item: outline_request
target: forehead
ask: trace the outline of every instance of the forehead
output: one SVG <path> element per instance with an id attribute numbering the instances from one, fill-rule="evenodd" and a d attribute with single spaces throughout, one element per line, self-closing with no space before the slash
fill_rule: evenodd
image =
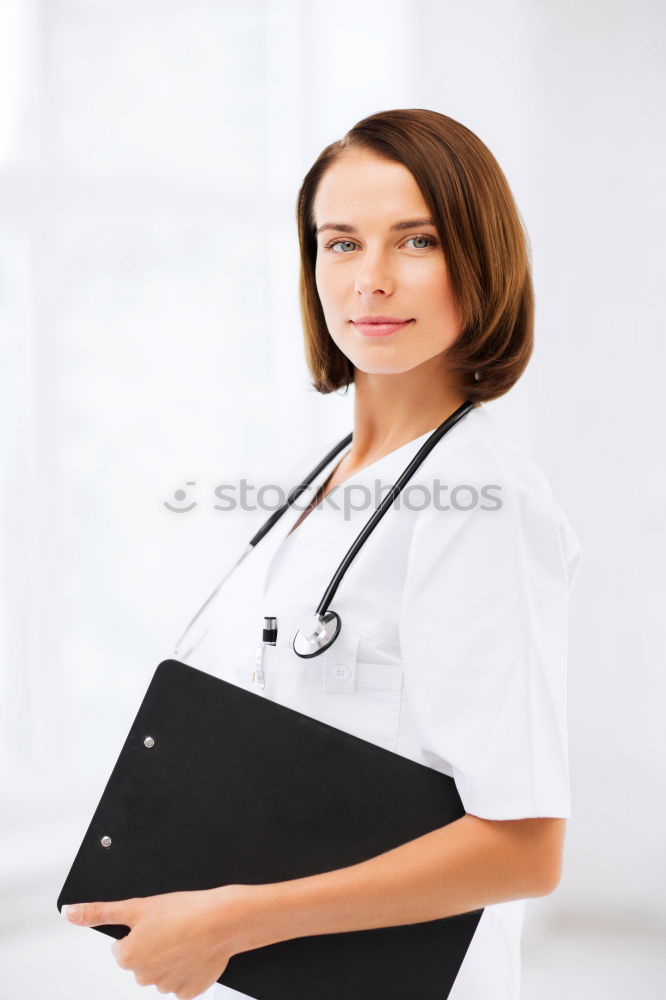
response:
<path id="1" fill-rule="evenodd" d="M 349 151 L 336 160 L 324 173 L 319 183 L 313 206 L 315 226 L 327 221 L 360 223 L 364 220 L 376 220 L 389 225 L 399 219 L 414 215 L 428 215 L 428 208 L 414 177 L 406 166 L 365 151 Z"/>

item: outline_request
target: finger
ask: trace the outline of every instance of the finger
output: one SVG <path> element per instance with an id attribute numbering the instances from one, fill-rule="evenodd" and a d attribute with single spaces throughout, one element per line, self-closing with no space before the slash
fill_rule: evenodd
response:
<path id="1" fill-rule="evenodd" d="M 111 947 L 111 950 L 119 967 L 123 969 L 130 969 L 128 962 L 125 947 L 125 939 L 114 941 Z"/>
<path id="2" fill-rule="evenodd" d="M 120 924 L 132 927 L 135 917 L 135 910 L 134 899 L 115 901 L 93 902 L 63 905 L 61 913 L 71 922 L 84 926 L 96 926 L 108 924 Z"/>

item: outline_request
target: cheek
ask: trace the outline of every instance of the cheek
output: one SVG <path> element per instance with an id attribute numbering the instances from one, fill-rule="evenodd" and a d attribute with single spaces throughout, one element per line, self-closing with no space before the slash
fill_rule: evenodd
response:
<path id="1" fill-rule="evenodd" d="M 434 303 L 438 302 L 443 304 L 450 299 L 450 286 L 447 269 L 441 260 L 434 261 L 428 266 L 421 267 L 414 275 L 414 281 L 418 282 L 421 292 L 427 292 L 429 300 Z"/>
<path id="2" fill-rule="evenodd" d="M 339 323 L 341 316 L 347 315 L 349 308 L 349 292 L 348 279 L 341 273 L 343 269 L 339 269 L 323 266 L 315 272 L 315 279 L 318 294 L 326 321 L 331 330 Z"/>
<path id="3" fill-rule="evenodd" d="M 320 261 L 318 258 L 315 268 L 315 281 L 320 298 L 323 303 L 335 296 L 337 284 L 335 277 L 335 270 L 329 266 L 327 261 Z"/>
<path id="4" fill-rule="evenodd" d="M 456 326 L 459 320 L 457 307 L 447 274 L 439 270 L 423 276 L 423 283 L 420 289 L 421 300 L 429 302 L 430 307 L 429 312 L 432 317 L 437 319 L 438 323 L 445 321 L 448 327 L 453 322 Z"/>

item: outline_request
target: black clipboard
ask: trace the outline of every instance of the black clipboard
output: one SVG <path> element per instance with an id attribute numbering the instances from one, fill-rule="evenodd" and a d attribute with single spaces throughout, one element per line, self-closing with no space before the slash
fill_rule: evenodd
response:
<path id="1" fill-rule="evenodd" d="M 168 658 L 158 665 L 57 900 L 58 910 L 69 902 L 108 901 L 231 884 L 259 884 L 293 879 L 356 864 L 460 818 L 465 813 L 453 778 L 177 660 Z M 421 923 L 296 938 L 234 955 L 217 982 L 261 1000 L 446 1000 L 482 915 L 480 910 Z M 120 924 L 92 928 L 119 940 L 130 930 Z"/>

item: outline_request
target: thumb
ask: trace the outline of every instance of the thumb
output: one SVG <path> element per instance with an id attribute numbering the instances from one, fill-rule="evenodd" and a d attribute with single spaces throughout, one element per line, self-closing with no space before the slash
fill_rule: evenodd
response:
<path id="1" fill-rule="evenodd" d="M 62 905 L 61 913 L 69 921 L 84 926 L 93 927 L 108 924 L 120 924 L 131 927 L 135 920 L 135 913 L 134 900 L 128 900 L 81 903 Z"/>

